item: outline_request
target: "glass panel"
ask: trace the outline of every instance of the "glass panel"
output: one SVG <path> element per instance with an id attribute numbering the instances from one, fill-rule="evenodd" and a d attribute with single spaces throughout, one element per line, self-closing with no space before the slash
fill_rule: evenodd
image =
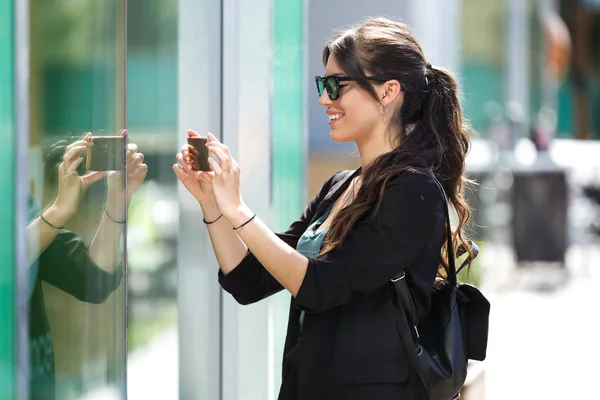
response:
<path id="1" fill-rule="evenodd" d="M 177 20 L 178 2 L 159 0 L 128 0 L 127 47 L 127 122 L 130 133 L 136 140 L 150 168 L 145 182 L 132 202 L 129 215 L 128 247 L 129 273 L 128 286 L 129 334 L 128 349 L 128 394 L 130 399 L 179 399 L 178 374 L 177 252 L 179 207 L 177 195 L 177 179 L 172 170 L 179 141 L 177 135 Z"/>
<path id="2" fill-rule="evenodd" d="M 276 232 L 284 230 L 302 214 L 305 202 L 304 162 L 305 158 L 304 93 L 303 88 L 305 82 L 303 56 L 304 27 L 303 0 L 275 0 L 273 6 L 273 44 L 274 48 L 273 91 L 273 127 L 272 158 L 273 228 Z M 283 291 L 273 297 L 272 302 L 273 349 L 272 354 L 274 393 L 278 393 L 281 382 L 281 366 L 289 309 L 289 292 Z M 308 94 L 313 95 L 311 90 Z"/>
<path id="3" fill-rule="evenodd" d="M 127 204 L 145 177 L 145 168 L 133 150 L 134 136 L 126 137 L 124 114 L 124 43 L 124 0 L 108 0 L 102 1 L 30 0 L 30 131 L 28 153 L 29 188 L 27 241 L 27 258 L 31 265 L 30 284 L 30 392 L 33 399 L 50 399 L 125 398 L 126 321 L 124 270 L 126 264 L 124 235 Z M 97 140 L 97 136 L 108 136 L 103 140 Z"/>
<path id="4" fill-rule="evenodd" d="M 461 69 L 463 77 L 461 81 L 463 92 L 468 94 L 462 103 L 464 115 L 467 117 L 473 128 L 483 135 L 487 135 L 488 125 L 494 122 L 503 109 L 505 100 L 504 91 L 505 81 L 504 60 L 506 47 L 505 32 L 505 26 L 506 2 L 499 0 L 492 0 L 484 3 L 474 0 L 462 0 L 461 5 L 461 24 L 462 28 L 461 43 Z"/>
<path id="5" fill-rule="evenodd" d="M 0 194 L 0 261 L 3 266 L 0 270 L 0 313 L 2 320 L 0 327 L 0 398 L 7 399 L 15 398 L 15 355 L 14 350 L 16 342 L 14 335 L 15 286 L 14 251 L 15 247 L 14 238 L 15 221 L 14 216 L 14 199 L 15 195 L 14 186 L 15 139 L 14 124 L 14 64 L 13 25 L 14 5 L 13 0 L 0 0 L 0 139 L 3 144 L 0 148 L 0 185 L 1 189 Z"/>

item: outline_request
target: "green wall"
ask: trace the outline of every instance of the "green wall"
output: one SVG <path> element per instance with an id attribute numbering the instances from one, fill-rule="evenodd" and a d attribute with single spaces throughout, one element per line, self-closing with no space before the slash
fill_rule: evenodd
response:
<path id="1" fill-rule="evenodd" d="M 15 155 L 14 112 L 14 57 L 13 30 L 14 0 L 0 0 L 0 140 L 2 144 L 0 148 L 0 207 L 0 269 L 0 313 L 1 317 L 0 330 L 0 399 L 14 399 L 15 381 L 15 368 L 14 305 L 15 297 L 14 240 L 14 159 Z"/>

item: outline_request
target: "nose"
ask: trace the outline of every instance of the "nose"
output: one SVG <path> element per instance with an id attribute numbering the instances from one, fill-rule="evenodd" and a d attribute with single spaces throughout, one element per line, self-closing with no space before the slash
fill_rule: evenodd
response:
<path id="1" fill-rule="evenodd" d="M 323 106 L 328 106 L 332 104 L 332 100 L 330 99 L 328 95 L 327 90 L 323 90 L 323 93 L 319 99 L 319 104 Z"/>

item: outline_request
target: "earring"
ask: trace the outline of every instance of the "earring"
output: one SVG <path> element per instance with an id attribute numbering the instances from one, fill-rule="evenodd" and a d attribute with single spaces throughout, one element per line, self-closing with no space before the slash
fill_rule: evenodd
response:
<path id="1" fill-rule="evenodd" d="M 387 115 L 388 111 L 389 111 L 389 107 L 387 105 L 385 111 L 383 111 L 383 104 L 381 104 L 379 110 L 382 115 Z"/>

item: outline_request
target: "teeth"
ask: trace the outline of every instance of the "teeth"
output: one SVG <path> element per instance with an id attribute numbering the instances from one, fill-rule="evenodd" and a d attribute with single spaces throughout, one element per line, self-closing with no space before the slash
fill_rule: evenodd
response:
<path id="1" fill-rule="evenodd" d="M 330 122 L 332 120 L 336 120 L 342 117 L 344 115 L 340 114 L 331 114 L 330 116 L 329 114 L 329 118 Z"/>

